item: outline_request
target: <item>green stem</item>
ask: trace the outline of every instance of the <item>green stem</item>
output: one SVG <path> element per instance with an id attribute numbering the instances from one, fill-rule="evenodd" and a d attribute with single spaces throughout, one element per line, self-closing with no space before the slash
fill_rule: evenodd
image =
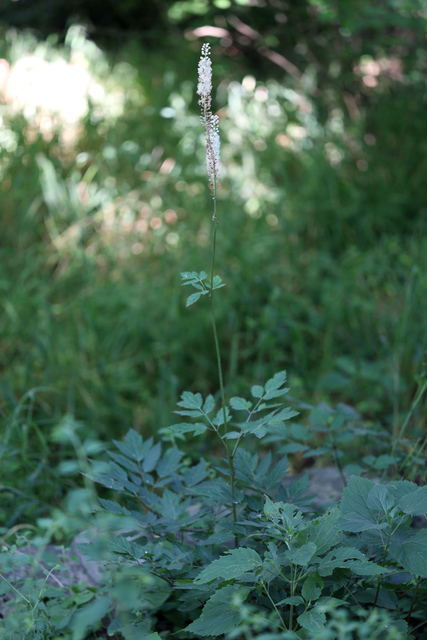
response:
<path id="1" fill-rule="evenodd" d="M 210 301 L 211 305 L 212 321 L 217 361 L 223 415 L 225 434 L 226 436 L 228 432 L 228 427 L 226 405 L 223 378 L 222 367 L 217 330 L 215 315 L 213 282 L 214 280 L 214 273 L 216 246 L 217 223 L 216 216 L 216 181 L 214 178 L 214 192 L 213 197 L 214 205 L 213 222 L 214 226 L 212 252 L 211 271 L 211 276 Z M 235 483 L 233 459 L 228 438 L 225 438 L 225 444 L 229 470 L 232 503 L 233 521 L 236 525 L 237 517 L 237 513 L 235 499 Z M 237 537 L 235 537 L 235 542 L 237 547 Z"/>
<path id="2" fill-rule="evenodd" d="M 293 597 L 295 592 L 294 587 L 294 567 L 291 563 L 291 574 L 290 591 L 291 597 Z M 292 631 L 293 629 L 293 622 L 294 606 L 292 603 L 290 607 L 289 626 L 289 630 Z"/>
<path id="3" fill-rule="evenodd" d="M 31 602 L 18 590 L 8 581 L 6 577 L 4 577 L 0 572 L 0 578 L 6 582 L 16 593 L 18 595 L 22 598 L 30 605 L 31 605 Z"/>
<path id="4" fill-rule="evenodd" d="M 381 578 L 379 576 L 378 581 L 378 583 L 374 601 L 372 608 L 374 609 L 376 606 L 378 601 L 379 593 L 382 582 Z M 383 566 L 387 558 L 387 555 L 391 537 L 391 533 L 389 529 L 389 532 L 383 558 L 382 564 Z"/>
<path id="5" fill-rule="evenodd" d="M 268 587 L 263 581 L 262 583 L 261 583 L 267 596 L 271 603 L 280 621 L 282 626 L 282 629 L 286 631 L 288 630 L 284 621 L 273 599 L 271 598 Z"/>
<path id="6" fill-rule="evenodd" d="M 406 620 L 408 623 L 409 624 L 411 616 L 416 599 L 420 582 L 420 578 L 418 578 L 416 586 L 411 603 L 409 611 L 407 615 Z"/>
<path id="7" fill-rule="evenodd" d="M 398 435 L 394 440 L 391 452 L 392 457 L 395 453 L 397 446 L 401 439 L 408 425 L 413 412 L 422 398 L 427 388 L 427 378 L 423 385 L 419 387 L 405 420 L 400 431 Z M 383 476 L 384 478 L 385 470 Z"/>

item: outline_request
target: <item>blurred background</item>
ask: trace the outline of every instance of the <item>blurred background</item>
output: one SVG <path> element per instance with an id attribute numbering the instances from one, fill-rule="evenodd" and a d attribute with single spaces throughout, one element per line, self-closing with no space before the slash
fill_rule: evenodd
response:
<path id="1" fill-rule="evenodd" d="M 212 201 L 206 176 L 204 144 L 196 93 L 197 68 L 202 42 L 211 43 L 214 80 L 213 109 L 220 117 L 222 173 L 219 207 L 217 270 L 227 285 L 216 298 L 227 394 L 241 394 L 249 387 L 286 368 L 294 402 L 343 402 L 356 408 L 366 420 L 397 432 L 413 401 L 425 370 L 427 297 L 427 0 L 416 0 L 190 0 L 0 0 L 0 84 L 0 409 L 4 427 L 0 452 L 11 473 L 24 470 L 22 484 L 41 482 L 63 455 L 61 447 L 50 442 L 50 432 L 66 414 L 82 424 L 86 438 L 119 438 L 132 426 L 148 436 L 175 422 L 174 406 L 183 390 L 217 394 L 218 383 L 208 304 L 185 308 L 187 290 L 180 287 L 180 271 L 209 268 Z M 425 435 L 427 405 L 421 399 L 410 424 L 413 435 Z"/>

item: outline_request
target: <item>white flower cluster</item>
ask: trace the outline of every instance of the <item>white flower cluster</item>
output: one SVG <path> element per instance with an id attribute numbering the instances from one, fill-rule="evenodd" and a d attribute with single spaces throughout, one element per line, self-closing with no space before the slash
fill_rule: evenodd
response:
<path id="1" fill-rule="evenodd" d="M 219 171 L 220 151 L 219 120 L 218 115 L 212 115 L 211 110 L 212 72 L 212 66 L 210 56 L 210 45 L 205 43 L 202 47 L 201 56 L 198 66 L 198 82 L 197 93 L 200 97 L 199 104 L 201 107 L 201 121 L 205 130 L 206 144 L 206 159 L 207 171 L 211 188 L 215 194 Z"/>

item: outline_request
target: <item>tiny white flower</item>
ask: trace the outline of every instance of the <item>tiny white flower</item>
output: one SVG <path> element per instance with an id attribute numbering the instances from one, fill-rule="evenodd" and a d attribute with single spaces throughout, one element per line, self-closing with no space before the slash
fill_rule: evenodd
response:
<path id="1" fill-rule="evenodd" d="M 201 57 L 198 66 L 198 76 L 199 80 L 198 83 L 197 94 L 201 96 L 199 103 L 202 107 L 206 100 L 210 103 L 210 96 L 212 89 L 212 66 L 210 58 L 210 48 L 209 44 L 204 44 L 202 47 Z"/>
<path id="2" fill-rule="evenodd" d="M 218 115 L 212 115 L 211 110 L 212 74 L 212 66 L 210 56 L 210 45 L 206 43 L 202 45 L 201 57 L 198 66 L 198 80 L 197 93 L 200 97 L 199 104 L 201 107 L 201 122 L 205 130 L 206 144 L 206 161 L 207 171 L 211 188 L 215 193 L 218 177 L 219 170 L 220 152 L 219 119 Z"/>

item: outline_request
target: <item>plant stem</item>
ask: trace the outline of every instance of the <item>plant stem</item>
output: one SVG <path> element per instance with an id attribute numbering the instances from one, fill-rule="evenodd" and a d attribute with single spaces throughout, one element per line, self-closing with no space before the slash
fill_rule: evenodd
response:
<path id="1" fill-rule="evenodd" d="M 226 405 L 223 378 L 222 367 L 215 315 L 214 300 L 214 292 L 213 288 L 216 244 L 217 225 L 216 212 L 216 179 L 213 180 L 214 188 L 213 198 L 214 204 L 214 211 L 212 219 L 214 225 L 212 251 L 211 270 L 210 281 L 211 279 L 210 297 L 212 321 L 217 361 L 223 415 L 225 434 L 226 436 L 228 432 L 228 427 Z M 233 456 L 230 450 L 230 441 L 225 437 L 225 444 L 229 470 L 232 505 L 233 519 L 234 525 L 237 520 L 237 516 L 235 498 L 235 482 L 234 473 Z M 237 538 L 235 538 L 236 545 L 237 547 Z"/>
<path id="2" fill-rule="evenodd" d="M 391 452 L 391 456 L 393 456 L 396 450 L 397 446 L 401 439 L 408 425 L 413 412 L 422 398 L 427 388 L 427 377 L 423 385 L 419 387 L 410 408 L 405 420 L 399 433 L 396 439 L 395 437 Z"/>

